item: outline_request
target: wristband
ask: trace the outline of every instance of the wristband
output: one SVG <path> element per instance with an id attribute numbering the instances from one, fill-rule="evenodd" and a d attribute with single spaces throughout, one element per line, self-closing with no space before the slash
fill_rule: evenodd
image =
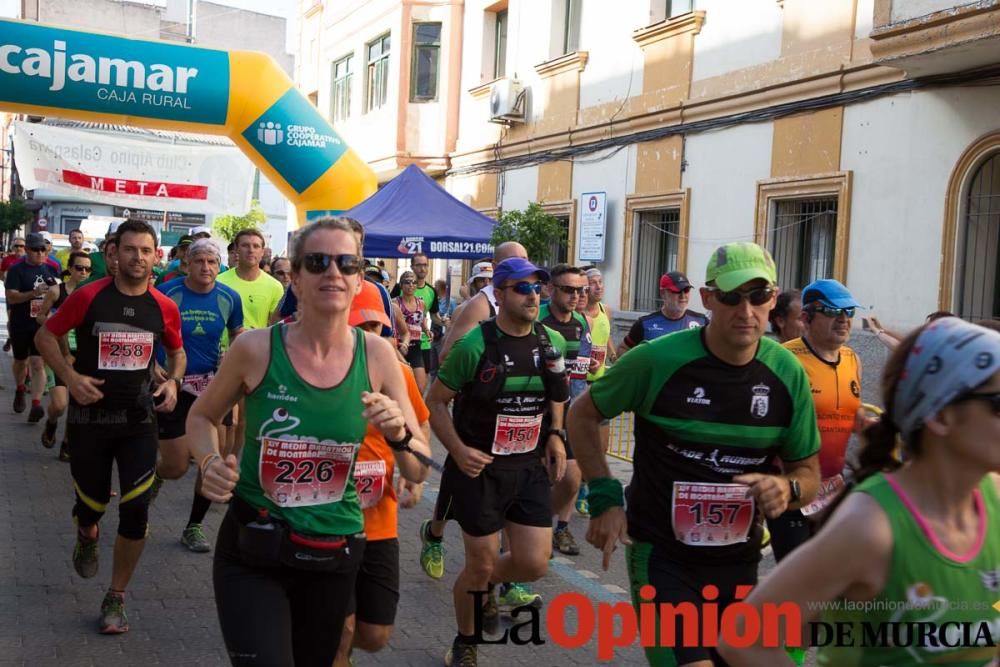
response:
<path id="1" fill-rule="evenodd" d="M 204 478 L 206 468 L 213 460 L 217 459 L 221 460 L 222 458 L 221 454 L 214 452 L 204 456 L 199 466 L 200 473 Z"/>
<path id="2" fill-rule="evenodd" d="M 592 519 L 597 517 L 612 507 L 624 507 L 624 494 L 621 482 L 612 478 L 600 478 L 588 481 L 589 492 L 587 499 L 589 513 Z"/>

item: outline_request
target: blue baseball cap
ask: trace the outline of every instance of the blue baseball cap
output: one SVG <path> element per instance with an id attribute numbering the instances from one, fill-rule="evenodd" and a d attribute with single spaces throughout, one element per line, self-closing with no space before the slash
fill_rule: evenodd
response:
<path id="1" fill-rule="evenodd" d="M 548 282 L 550 279 L 550 275 L 547 271 L 536 266 L 527 259 L 518 257 L 512 257 L 501 262 L 494 267 L 492 282 L 495 287 L 499 287 L 507 280 L 520 280 L 528 277 L 535 274 L 541 282 Z"/>
<path id="2" fill-rule="evenodd" d="M 803 306 L 816 302 L 820 302 L 829 307 L 836 308 L 848 308 L 863 307 L 854 298 L 845 286 L 837 280 L 829 279 L 820 279 L 809 284 L 802 291 L 801 301 Z"/>

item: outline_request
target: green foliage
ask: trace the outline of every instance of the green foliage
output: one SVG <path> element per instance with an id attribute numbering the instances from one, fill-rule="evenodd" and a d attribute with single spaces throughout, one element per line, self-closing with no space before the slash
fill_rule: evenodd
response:
<path id="1" fill-rule="evenodd" d="M 495 245 L 508 241 L 515 241 L 524 246 L 530 259 L 535 263 L 546 264 L 552 259 L 553 248 L 566 246 L 565 230 L 559 219 L 545 212 L 539 203 L 531 202 L 526 210 L 514 210 L 504 211 L 499 217 L 493 231 L 491 242 Z"/>
<path id="2" fill-rule="evenodd" d="M 243 215 L 225 215 L 217 217 L 212 226 L 214 233 L 229 242 L 234 240 L 237 233 L 245 229 L 259 229 L 266 223 L 267 217 L 261 208 L 259 201 L 253 199 L 250 211 Z"/>
<path id="3" fill-rule="evenodd" d="M 6 202 L 0 202 L 0 232 L 7 234 L 15 232 L 19 227 L 30 224 L 32 220 L 32 213 L 26 208 L 21 200 L 16 199 Z"/>

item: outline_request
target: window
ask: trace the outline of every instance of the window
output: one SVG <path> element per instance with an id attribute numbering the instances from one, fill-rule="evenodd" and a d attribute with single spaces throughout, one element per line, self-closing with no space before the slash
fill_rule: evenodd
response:
<path id="1" fill-rule="evenodd" d="M 666 18 L 672 18 L 693 11 L 693 6 L 694 0 L 666 0 Z"/>
<path id="2" fill-rule="evenodd" d="M 350 116 L 351 98 L 351 87 L 353 76 L 353 55 L 349 55 L 333 63 L 332 68 L 331 103 L 331 117 L 334 123 L 346 120 Z"/>
<path id="3" fill-rule="evenodd" d="M 958 315 L 971 319 L 989 319 L 1000 317 L 1000 226 L 1000 153 L 995 153 L 978 167 L 971 179 L 966 197 L 964 223 L 959 247 L 958 286 Z"/>
<path id="4" fill-rule="evenodd" d="M 412 63 L 410 102 L 433 101 L 437 99 L 437 91 L 438 87 L 441 31 L 441 23 L 419 23 L 413 25 L 413 56 Z"/>
<path id="5" fill-rule="evenodd" d="M 574 52 L 579 49 L 582 6 L 582 0 L 564 0 L 563 37 L 562 50 L 558 55 L 562 55 Z"/>
<path id="6" fill-rule="evenodd" d="M 639 226 L 636 232 L 635 261 L 630 309 L 634 311 L 651 312 L 659 309 L 662 305 L 659 293 L 659 280 L 662 274 L 678 268 L 680 224 L 681 219 L 680 207 L 663 209 L 645 210 L 637 213 L 635 223 Z"/>
<path id="7" fill-rule="evenodd" d="M 561 238 L 562 242 L 554 242 L 551 246 L 544 259 L 543 265 L 547 267 L 551 267 L 557 264 L 567 262 L 569 254 L 569 217 L 564 215 L 555 215 L 559 222 L 563 230 Z"/>
<path id="8" fill-rule="evenodd" d="M 495 22 L 494 38 L 493 69 L 493 78 L 497 79 L 505 76 L 506 62 L 508 18 L 508 10 L 503 10 L 496 13 Z"/>
<path id="9" fill-rule="evenodd" d="M 366 91 L 367 95 L 365 107 L 365 111 L 372 111 L 382 107 L 387 103 L 388 95 L 389 62 L 390 52 L 390 35 L 386 34 L 367 45 L 367 84 Z"/>
<path id="10" fill-rule="evenodd" d="M 780 200 L 772 202 L 772 219 L 769 225 L 768 245 L 777 266 L 778 284 L 787 288 L 801 288 L 816 279 L 833 278 L 834 249 L 836 236 L 837 214 L 837 197 L 831 197 L 791 200 Z"/>
<path id="11" fill-rule="evenodd" d="M 768 249 L 776 262 L 778 285 L 785 289 L 801 288 L 817 278 L 832 278 L 846 284 L 850 201 L 851 172 L 847 171 L 810 177 L 775 179 L 758 183 L 755 241 Z"/>

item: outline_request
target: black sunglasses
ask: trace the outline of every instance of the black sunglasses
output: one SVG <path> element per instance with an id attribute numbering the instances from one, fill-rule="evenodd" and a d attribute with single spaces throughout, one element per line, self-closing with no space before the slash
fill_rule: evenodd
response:
<path id="1" fill-rule="evenodd" d="M 13 248 L 25 248 L 25 244 L 14 244 Z"/>
<path id="2" fill-rule="evenodd" d="M 72 267 L 73 270 L 84 272 L 90 272 L 92 271 L 92 267 L 90 266 L 74 265 Z"/>
<path id="3" fill-rule="evenodd" d="M 507 289 L 511 289 L 516 293 L 521 295 L 540 294 L 543 286 L 540 282 L 533 283 L 525 282 L 518 282 L 513 285 L 507 286 Z"/>
<path id="4" fill-rule="evenodd" d="M 775 293 L 773 287 L 760 287 L 745 292 L 737 291 L 730 291 L 728 292 L 717 289 L 711 290 L 719 302 L 727 306 L 738 306 L 745 297 L 753 306 L 758 306 L 763 305 L 769 301 Z"/>
<path id="5" fill-rule="evenodd" d="M 415 285 L 416 281 L 411 279 L 408 279 L 400 281 L 400 284 L 405 286 L 408 285 Z"/>
<path id="6" fill-rule="evenodd" d="M 32 247 L 28 249 L 32 251 L 35 252 L 46 252 L 47 250 L 44 246 L 42 247 Z"/>
<path id="7" fill-rule="evenodd" d="M 589 286 L 575 287 L 564 285 L 557 285 L 556 287 L 563 293 L 568 295 L 577 294 L 585 294 L 589 292 Z"/>
<path id="8" fill-rule="evenodd" d="M 324 253 L 314 252 L 304 254 L 302 265 L 307 272 L 314 274 L 321 274 L 327 271 L 331 264 L 335 264 L 342 275 L 353 275 L 358 273 L 362 270 L 363 262 L 362 257 L 358 255 L 348 254 L 333 255 Z"/>
<path id="9" fill-rule="evenodd" d="M 995 392 L 993 393 L 969 393 L 959 398 L 956 402 L 961 402 L 973 400 L 979 400 L 989 402 L 993 413 L 1000 416 L 1000 392 Z"/>
<path id="10" fill-rule="evenodd" d="M 813 312 L 822 314 L 827 317 L 834 318 L 838 317 L 841 313 L 845 314 L 847 318 L 854 318 L 857 309 L 853 307 L 845 308 L 837 308 L 824 305 L 819 305 L 817 306 L 809 306 L 808 309 Z"/>

